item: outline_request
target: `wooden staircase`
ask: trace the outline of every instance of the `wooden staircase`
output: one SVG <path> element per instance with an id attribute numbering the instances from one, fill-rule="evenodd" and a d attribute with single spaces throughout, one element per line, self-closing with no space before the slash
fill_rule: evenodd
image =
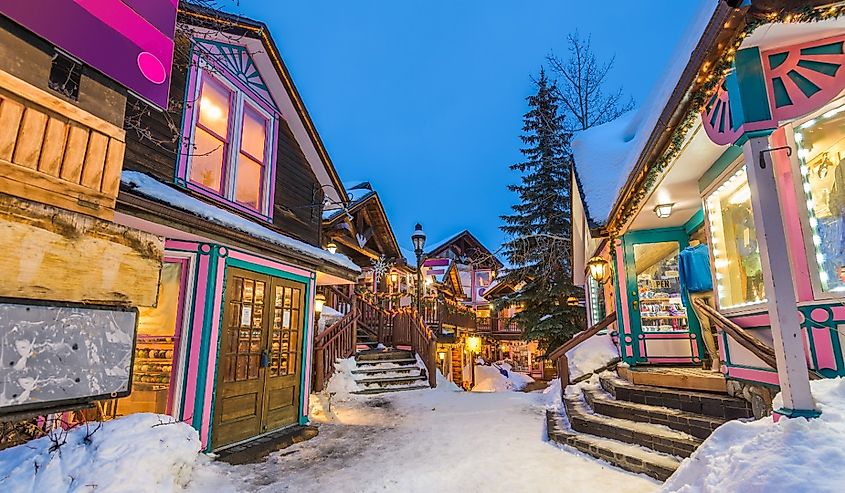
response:
<path id="1" fill-rule="evenodd" d="M 318 392 L 324 389 L 327 381 L 334 372 L 336 361 L 355 356 L 361 371 L 359 382 L 364 388 L 360 393 L 376 393 L 421 387 L 421 382 L 432 388 L 436 386 L 435 336 L 415 310 L 406 308 L 388 312 L 351 293 L 345 293 L 335 287 L 330 287 L 327 298 L 327 305 L 342 313 L 342 317 L 315 337 L 313 389 Z"/>
<path id="2" fill-rule="evenodd" d="M 617 375 L 605 374 L 599 378 L 600 387 L 581 386 L 579 391 L 568 391 L 563 399 L 566 416 L 555 410 L 547 411 L 548 437 L 554 442 L 572 447 L 628 471 L 645 474 L 663 481 L 675 471 L 682 459 L 691 455 L 697 448 L 718 426 L 731 419 L 752 417 L 751 407 L 747 402 L 721 393 L 636 384 Z M 623 370 L 623 374 L 630 376 L 633 372 Z"/>

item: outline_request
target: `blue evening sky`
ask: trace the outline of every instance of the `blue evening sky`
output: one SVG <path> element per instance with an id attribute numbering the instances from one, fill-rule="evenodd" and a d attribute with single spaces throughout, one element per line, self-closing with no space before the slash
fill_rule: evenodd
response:
<path id="1" fill-rule="evenodd" d="M 526 98 L 532 91 L 530 75 L 537 73 L 548 53 L 566 54 L 565 34 L 577 29 L 583 34 L 592 34 L 593 46 L 600 58 L 617 55 L 610 86 L 622 85 L 639 102 L 643 101 L 665 67 L 675 45 L 703 0 L 592 0 L 425 0 L 323 0 L 295 1 L 241 0 L 239 6 L 226 3 L 223 8 L 267 23 L 343 182 L 367 179 L 379 192 L 399 243 L 409 249 L 414 223 L 422 222 L 430 244 L 466 227 L 494 251 L 504 239 L 498 216 L 508 211 L 515 198 L 505 187 L 519 179 L 507 166 L 521 159 L 519 139 Z"/>

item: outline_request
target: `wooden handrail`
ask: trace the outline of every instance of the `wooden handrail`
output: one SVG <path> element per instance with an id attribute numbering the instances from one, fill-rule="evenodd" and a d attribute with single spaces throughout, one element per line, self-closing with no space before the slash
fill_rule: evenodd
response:
<path id="1" fill-rule="evenodd" d="M 561 391 L 563 392 L 570 382 L 568 360 L 566 353 L 581 344 L 600 331 L 608 327 L 617 320 L 616 312 L 612 312 L 603 319 L 603 320 L 589 328 L 577 334 L 558 348 L 548 355 L 554 361 L 561 384 Z"/>
<path id="2" fill-rule="evenodd" d="M 314 391 L 318 392 L 324 389 L 327 381 L 334 371 L 335 362 L 339 359 L 349 358 L 355 354 L 357 342 L 357 330 L 359 315 L 357 307 L 353 301 L 350 312 L 315 337 L 315 347 L 314 351 L 315 361 L 313 379 Z"/>
<path id="3" fill-rule="evenodd" d="M 710 320 L 721 328 L 732 338 L 766 364 L 777 370 L 776 358 L 774 349 L 770 347 L 743 328 L 733 322 L 701 299 L 696 299 L 694 302 L 695 306 L 703 310 Z M 810 380 L 816 380 L 822 378 L 815 370 L 807 369 Z"/>
<path id="4" fill-rule="evenodd" d="M 385 335 L 385 344 L 390 346 L 407 345 L 420 357 L 426 367 L 430 388 L 436 387 L 436 345 L 437 339 L 433 332 L 425 323 L 422 317 L 414 308 L 403 308 L 398 310 L 391 315 L 391 321 L 388 327 L 389 333 Z"/>

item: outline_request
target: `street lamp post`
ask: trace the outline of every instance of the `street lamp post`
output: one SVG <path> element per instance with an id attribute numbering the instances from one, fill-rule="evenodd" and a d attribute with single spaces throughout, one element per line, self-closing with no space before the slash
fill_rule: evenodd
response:
<path id="1" fill-rule="evenodd" d="M 422 265 L 423 249 L 425 245 L 426 237 L 421 224 L 417 223 L 415 226 L 415 230 L 411 237 L 414 247 L 414 252 L 416 256 L 417 278 L 417 308 L 418 314 L 422 315 L 422 280 L 421 269 Z"/>

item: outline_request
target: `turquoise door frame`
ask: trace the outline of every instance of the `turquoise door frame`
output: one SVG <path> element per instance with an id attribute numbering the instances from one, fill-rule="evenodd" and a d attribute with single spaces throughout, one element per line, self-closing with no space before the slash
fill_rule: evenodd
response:
<path id="1" fill-rule="evenodd" d="M 632 340 L 633 358 L 625 358 L 627 363 L 632 365 L 650 363 L 662 362 L 648 357 L 647 351 L 648 340 L 642 330 L 642 325 L 640 317 L 640 303 L 634 254 L 634 245 L 667 242 L 676 242 L 679 246 L 679 251 L 689 246 L 689 237 L 688 228 L 681 226 L 673 228 L 665 228 L 630 232 L 622 236 L 625 272 L 625 287 L 627 291 L 628 306 L 620 308 L 628 310 Z M 691 307 L 685 287 L 681 282 L 681 296 L 688 316 L 688 333 L 695 339 L 691 343 L 698 347 L 693 355 L 701 355 L 704 349 L 701 339 L 701 332 L 700 325 Z M 687 357 L 689 364 L 700 364 L 700 356 Z M 666 358 L 664 362 L 681 363 L 680 358 Z M 644 355 L 642 348 L 647 349 Z M 682 335 L 687 332 L 678 332 Z"/>

